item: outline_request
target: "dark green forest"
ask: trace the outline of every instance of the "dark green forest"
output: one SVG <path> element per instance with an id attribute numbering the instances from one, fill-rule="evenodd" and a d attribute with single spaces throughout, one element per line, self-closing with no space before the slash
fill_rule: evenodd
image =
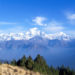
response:
<path id="1" fill-rule="evenodd" d="M 28 58 L 25 56 L 24 56 L 20 59 L 18 61 L 14 60 L 12 60 L 10 64 L 16 66 L 22 67 L 22 68 L 31 70 L 36 72 L 40 72 L 41 74 L 48 75 L 75 75 L 75 71 L 71 69 L 68 67 L 64 67 L 64 65 L 63 65 L 60 67 L 55 68 L 52 66 L 48 66 L 45 60 L 42 56 L 38 55 L 37 55 L 35 59 L 33 60 L 31 56 L 28 57 Z M 6 63 L 7 63 L 7 62 L 6 61 Z"/>

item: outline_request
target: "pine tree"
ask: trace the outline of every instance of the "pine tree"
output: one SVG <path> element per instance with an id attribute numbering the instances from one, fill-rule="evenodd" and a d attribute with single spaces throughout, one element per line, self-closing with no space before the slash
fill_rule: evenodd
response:
<path id="1" fill-rule="evenodd" d="M 26 60 L 25 54 L 21 59 L 20 62 L 20 66 L 25 66 Z"/>
<path id="2" fill-rule="evenodd" d="M 48 64 L 47 66 L 46 62 L 42 56 L 38 55 L 37 55 L 36 59 L 35 57 L 33 69 L 35 71 L 39 71 L 39 72 L 44 74 L 47 75 L 48 71 Z"/>
<path id="3" fill-rule="evenodd" d="M 2 64 L 1 60 L 0 62 L 0 66 Z"/>
<path id="4" fill-rule="evenodd" d="M 17 64 L 16 60 L 12 60 L 14 61 L 11 61 L 11 65 L 16 66 Z"/>
<path id="5" fill-rule="evenodd" d="M 31 56 L 29 56 L 26 62 L 26 67 L 31 70 L 33 69 L 33 67 L 34 61 L 33 61 Z"/>

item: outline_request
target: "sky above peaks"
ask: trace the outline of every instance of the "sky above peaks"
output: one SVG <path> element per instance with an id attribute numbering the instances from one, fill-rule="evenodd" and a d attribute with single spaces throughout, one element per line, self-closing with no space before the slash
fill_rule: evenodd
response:
<path id="1" fill-rule="evenodd" d="M 6 33 L 15 32 L 15 33 L 27 31 L 33 28 L 37 28 L 39 30 L 43 32 L 49 33 L 49 34 L 51 33 L 64 32 L 71 35 L 75 36 L 75 0 L 0 0 L 0 33 L 3 33 L 1 32 Z"/>

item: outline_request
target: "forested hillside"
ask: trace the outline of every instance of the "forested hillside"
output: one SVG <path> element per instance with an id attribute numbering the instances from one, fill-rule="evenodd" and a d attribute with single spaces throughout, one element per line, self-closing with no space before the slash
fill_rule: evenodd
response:
<path id="1" fill-rule="evenodd" d="M 69 67 L 64 67 L 64 65 L 60 66 L 62 67 L 53 68 L 52 66 L 48 66 L 45 60 L 42 56 L 38 55 L 37 56 L 34 60 L 33 60 L 31 56 L 28 57 L 28 58 L 25 56 L 24 56 L 20 59 L 18 61 L 14 60 L 12 60 L 10 64 L 14 66 L 18 66 L 24 69 L 28 69 L 35 72 L 40 72 L 41 74 L 48 75 L 75 75 L 75 71 L 70 69 Z M 8 64 L 10 63 L 6 62 L 4 62 Z"/>

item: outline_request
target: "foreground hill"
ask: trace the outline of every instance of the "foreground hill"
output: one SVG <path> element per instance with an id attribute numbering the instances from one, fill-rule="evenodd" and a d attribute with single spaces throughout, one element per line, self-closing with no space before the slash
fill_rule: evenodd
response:
<path id="1" fill-rule="evenodd" d="M 8 64 L 4 64 L 0 65 L 0 75 L 42 75 L 38 72 L 34 72 L 29 70 L 25 70 L 21 68 L 16 66 L 12 66 Z"/>
<path id="2" fill-rule="evenodd" d="M 20 59 L 18 61 L 14 60 L 12 60 L 10 64 L 12 65 L 9 65 L 8 62 L 4 62 L 7 63 L 7 64 L 2 64 L 0 61 L 0 75 L 75 75 L 75 70 L 71 70 L 69 67 L 65 67 L 63 64 L 61 67 L 55 68 L 52 66 L 48 66 L 45 60 L 42 56 L 38 55 L 37 56 L 34 60 L 30 57 L 32 56 L 30 56 L 27 58 L 24 56 Z"/>

